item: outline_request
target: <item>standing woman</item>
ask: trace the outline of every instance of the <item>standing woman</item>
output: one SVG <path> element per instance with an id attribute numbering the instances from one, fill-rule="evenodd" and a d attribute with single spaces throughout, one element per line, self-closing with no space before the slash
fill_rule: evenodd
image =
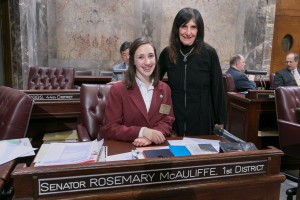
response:
<path id="1" fill-rule="evenodd" d="M 170 37 L 169 44 L 161 53 L 159 58 L 160 78 L 162 79 L 166 71 L 168 75 L 168 82 L 172 92 L 172 97 L 175 120 L 173 126 L 173 130 L 180 136 L 186 136 L 207 135 L 212 134 L 214 126 L 225 124 L 226 118 L 226 111 L 225 96 L 222 79 L 222 72 L 218 56 L 214 48 L 204 42 L 204 23 L 201 15 L 198 10 L 190 8 L 183 8 L 177 14 L 174 20 Z"/>
<path id="2" fill-rule="evenodd" d="M 157 60 L 156 51 L 153 45 L 145 38 L 137 38 L 132 44 L 130 48 L 129 65 L 125 75 L 125 80 L 114 83 L 112 86 L 109 93 L 105 110 L 105 126 L 103 127 L 105 139 L 115 140 L 130 141 L 136 146 L 146 146 L 152 144 L 160 144 L 165 141 L 165 137 L 170 135 L 174 119 L 171 96 L 171 90 L 167 84 L 159 80 L 159 73 L 157 65 Z"/>

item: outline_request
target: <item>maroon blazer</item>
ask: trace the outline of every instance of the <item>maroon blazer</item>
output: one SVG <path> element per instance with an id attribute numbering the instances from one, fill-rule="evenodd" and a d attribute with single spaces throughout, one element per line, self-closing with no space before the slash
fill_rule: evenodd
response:
<path id="1" fill-rule="evenodd" d="M 148 114 L 142 95 L 136 83 L 133 89 L 127 89 L 123 81 L 114 84 L 113 85 L 108 96 L 105 112 L 105 124 L 103 128 L 104 134 L 104 138 L 107 139 L 127 141 L 133 141 L 137 138 L 142 127 L 146 127 L 160 131 L 166 136 L 170 135 L 174 118 L 171 96 L 171 91 L 169 87 L 166 83 L 159 81 L 158 85 L 154 89 L 151 103 Z M 161 114 L 159 111 L 162 104 L 166 104 L 171 106 L 170 113 L 168 114 Z"/>

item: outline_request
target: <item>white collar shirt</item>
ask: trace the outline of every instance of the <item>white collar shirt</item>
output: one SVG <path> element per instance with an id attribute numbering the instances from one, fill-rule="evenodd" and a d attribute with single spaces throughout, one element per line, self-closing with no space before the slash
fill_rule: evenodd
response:
<path id="1" fill-rule="evenodd" d="M 135 79 L 143 98 L 144 102 L 145 103 L 147 112 L 149 112 L 150 107 L 152 99 L 154 88 L 153 83 L 153 79 L 151 82 L 150 86 L 147 88 L 145 84 L 136 77 Z"/>
<path id="2" fill-rule="evenodd" d="M 295 69 L 291 71 L 293 72 L 292 73 L 295 79 L 298 86 L 300 86 L 300 77 L 299 73 L 297 69 Z"/>

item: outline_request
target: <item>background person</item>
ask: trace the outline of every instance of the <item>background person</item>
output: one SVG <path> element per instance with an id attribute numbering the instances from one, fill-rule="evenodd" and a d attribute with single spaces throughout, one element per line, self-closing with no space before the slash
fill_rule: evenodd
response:
<path id="1" fill-rule="evenodd" d="M 165 141 L 165 137 L 170 135 L 174 119 L 170 88 L 166 83 L 159 81 L 159 72 L 156 64 L 157 62 L 156 51 L 153 45 L 145 38 L 138 38 L 131 44 L 130 52 L 129 67 L 125 75 L 125 79 L 112 85 L 107 101 L 105 112 L 104 138 L 109 139 L 127 141 L 131 141 L 136 146 L 146 146 L 152 143 L 156 144 L 160 144 Z"/>
<path id="2" fill-rule="evenodd" d="M 159 61 L 160 73 L 160 78 L 162 79 L 166 71 L 168 76 L 168 82 L 172 92 L 172 99 L 174 107 L 175 122 L 172 129 L 180 136 L 186 136 L 207 135 L 211 134 L 215 125 L 224 124 L 226 119 L 225 97 L 222 79 L 222 73 L 221 68 L 216 50 L 208 44 L 204 42 L 204 25 L 202 17 L 198 10 L 191 8 L 183 8 L 177 14 L 174 20 L 169 41 L 169 46 L 163 49 L 160 55 Z"/>
<path id="3" fill-rule="evenodd" d="M 257 88 L 256 84 L 254 81 L 254 77 L 256 76 L 250 76 L 252 77 L 250 81 L 248 77 L 245 73 L 240 72 L 245 69 L 245 59 L 242 55 L 238 54 L 237 54 L 230 58 L 230 68 L 225 72 L 233 77 L 235 83 L 236 91 L 238 92 L 242 92 L 250 90 L 248 89 L 256 90 Z"/>
<path id="4" fill-rule="evenodd" d="M 300 77 L 299 75 L 300 71 L 298 67 L 299 56 L 295 53 L 288 53 L 286 57 L 286 65 L 285 69 L 280 70 L 275 73 L 274 82 L 274 87 L 276 88 L 280 86 L 300 86 Z"/>
<path id="5" fill-rule="evenodd" d="M 121 80 L 123 80 L 124 76 L 124 73 L 116 72 L 118 70 L 127 70 L 129 61 L 129 53 L 131 42 L 125 41 L 120 47 L 120 53 L 122 60 L 122 62 L 114 66 L 113 67 L 113 73 L 111 82 L 115 82 Z"/>

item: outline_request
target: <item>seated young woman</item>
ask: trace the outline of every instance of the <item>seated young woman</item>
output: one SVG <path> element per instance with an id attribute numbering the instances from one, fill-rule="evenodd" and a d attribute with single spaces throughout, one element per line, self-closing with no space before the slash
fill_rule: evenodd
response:
<path id="1" fill-rule="evenodd" d="M 171 96 L 171 90 L 167 84 L 159 80 L 159 72 L 157 64 L 156 48 L 145 38 L 137 38 L 132 44 L 130 48 L 130 54 L 128 70 L 126 72 L 124 80 L 113 84 L 107 99 L 105 111 L 105 124 L 103 128 L 105 139 L 113 140 L 130 141 L 136 146 L 146 146 L 152 144 L 161 144 L 166 140 L 166 136 L 170 135 L 174 118 Z"/>

